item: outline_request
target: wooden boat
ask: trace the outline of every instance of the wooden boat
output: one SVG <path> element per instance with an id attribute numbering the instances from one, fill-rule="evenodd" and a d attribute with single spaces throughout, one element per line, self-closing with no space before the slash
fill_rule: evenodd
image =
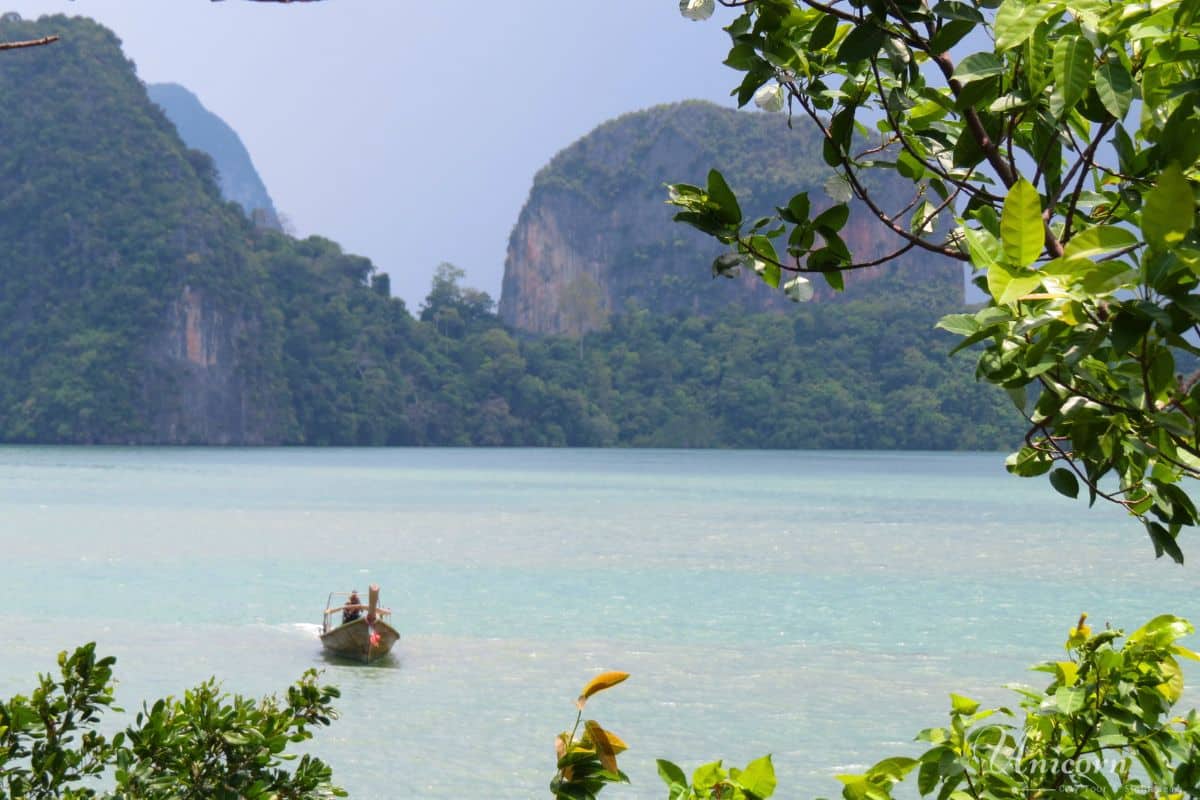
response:
<path id="1" fill-rule="evenodd" d="M 347 593 L 331 593 L 327 602 L 320 639 L 325 649 L 337 655 L 369 663 L 387 654 L 401 636 L 390 623 L 391 611 L 378 605 L 379 587 L 373 584 L 369 588 L 369 597 L 367 606 L 357 605 L 350 607 L 360 612 L 360 616 L 348 622 L 341 622 L 343 612 L 348 608 L 346 604 L 334 606 L 335 598 L 349 598 Z"/>

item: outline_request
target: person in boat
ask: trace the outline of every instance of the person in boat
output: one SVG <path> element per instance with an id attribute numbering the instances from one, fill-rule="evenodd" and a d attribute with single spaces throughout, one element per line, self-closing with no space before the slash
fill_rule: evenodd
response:
<path id="1" fill-rule="evenodd" d="M 356 590 L 352 590 L 351 594 L 343 607 L 342 624 L 346 624 L 359 618 L 362 614 L 363 607 Z"/>

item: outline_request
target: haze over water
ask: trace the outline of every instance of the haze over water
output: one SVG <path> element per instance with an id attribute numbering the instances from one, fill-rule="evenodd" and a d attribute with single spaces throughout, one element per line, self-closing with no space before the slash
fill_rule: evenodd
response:
<path id="1" fill-rule="evenodd" d="M 549 797 L 554 735 L 573 721 L 573 699 L 584 682 L 601 668 L 630 671 L 630 681 L 594 699 L 587 711 L 631 745 L 622 762 L 634 785 L 605 790 L 612 799 L 662 797 L 653 758 L 665 756 L 690 768 L 717 757 L 739 765 L 765 752 L 774 752 L 782 797 L 837 796 L 835 775 L 905 751 L 919 728 L 943 724 L 950 691 L 1007 702 L 1006 681 L 1043 682 L 1025 667 L 1056 655 L 1080 611 L 1129 629 L 1165 611 L 1200 620 L 1193 568 L 1156 560 L 1141 527 L 1116 512 L 1058 498 L 1044 481 L 1008 477 L 1000 454 L 528 450 L 255 450 L 0 448 L 0 582 L 5 588 L 0 618 L 0 696 L 29 691 L 59 650 L 90 640 L 118 659 L 118 701 L 127 709 L 216 675 L 231 692 L 278 692 L 311 666 L 341 688 L 340 721 L 318 733 L 311 749 L 333 765 L 335 781 L 360 798 Z M 324 660 L 314 633 L 328 593 L 379 583 L 403 637 L 393 662 L 367 669 Z"/>

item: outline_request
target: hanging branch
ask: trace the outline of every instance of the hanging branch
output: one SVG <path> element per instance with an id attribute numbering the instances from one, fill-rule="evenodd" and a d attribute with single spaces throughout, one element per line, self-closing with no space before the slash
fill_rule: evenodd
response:
<path id="1" fill-rule="evenodd" d="M 36 47 L 51 44 L 58 41 L 60 37 L 56 35 L 49 35 L 39 39 L 10 42 L 0 42 L 0 50 L 9 50 Z"/>

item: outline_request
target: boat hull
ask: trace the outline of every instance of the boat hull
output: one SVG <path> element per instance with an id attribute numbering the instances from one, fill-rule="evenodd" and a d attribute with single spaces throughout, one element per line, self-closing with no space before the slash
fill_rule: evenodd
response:
<path id="1" fill-rule="evenodd" d="M 322 644 L 326 650 L 337 655 L 369 663 L 388 654 L 400 637 L 399 633 L 389 624 L 380 620 L 369 626 L 364 616 L 339 626 L 321 635 Z M 376 644 L 371 642 L 371 630 L 379 636 Z"/>

